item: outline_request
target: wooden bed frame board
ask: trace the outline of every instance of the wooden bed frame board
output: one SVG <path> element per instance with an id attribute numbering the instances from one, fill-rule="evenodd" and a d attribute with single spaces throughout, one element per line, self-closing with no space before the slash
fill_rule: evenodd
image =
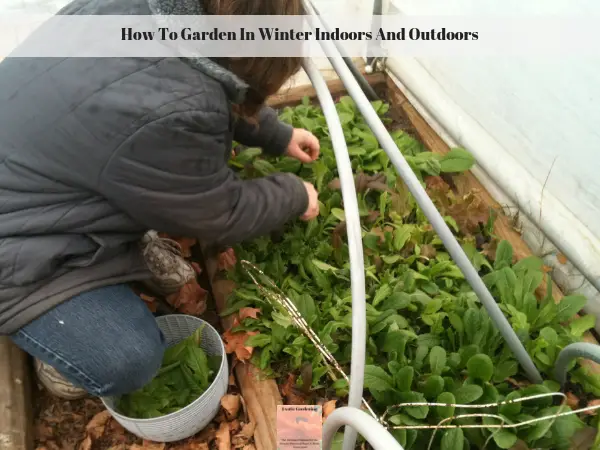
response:
<path id="1" fill-rule="evenodd" d="M 19 348 L 7 337 L 1 335 L 0 340 L 0 450 L 30 450 L 33 446 L 31 395 L 30 375 L 31 369 L 28 355 Z"/>
<path id="2" fill-rule="evenodd" d="M 307 96 L 312 99 L 316 97 L 316 91 L 312 85 L 303 85 L 282 90 L 267 100 L 267 105 L 276 108 L 282 108 L 300 103 L 303 97 Z M 340 95 L 348 93 L 340 79 L 334 79 L 326 82 L 326 83 L 331 94 L 334 98 Z M 385 86 L 387 76 L 382 73 L 377 73 L 369 74 L 363 73 L 363 75 L 372 87 Z"/>

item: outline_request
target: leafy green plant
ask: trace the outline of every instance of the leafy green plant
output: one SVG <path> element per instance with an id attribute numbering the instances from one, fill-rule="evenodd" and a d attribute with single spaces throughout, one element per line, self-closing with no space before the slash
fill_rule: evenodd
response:
<path id="1" fill-rule="evenodd" d="M 210 385 L 219 369 L 221 362 L 221 356 L 208 356 L 200 346 L 202 331 L 202 326 L 188 338 L 167 349 L 163 358 L 162 366 L 155 378 L 148 384 L 139 390 L 121 397 L 118 403 L 118 411 L 128 417 L 137 418 L 151 418 L 158 417 L 175 412 L 191 403 L 203 394 Z"/>
<path id="2" fill-rule="evenodd" d="M 513 250 L 506 240 L 498 243 L 493 261 L 483 253 L 483 243 L 492 241 L 493 217 L 468 194 L 462 195 L 453 190 L 437 175 L 465 171 L 475 163 L 470 153 L 457 148 L 443 156 L 427 152 L 419 142 L 400 130 L 391 135 L 420 180 L 431 190 L 433 199 L 504 312 L 549 381 L 542 385 L 519 388 L 525 376 L 493 323 L 410 194 L 351 100 L 344 96 L 337 105 L 356 176 L 355 180 L 364 247 L 367 303 L 367 352 L 364 386 L 379 413 L 389 408 L 389 422 L 394 425 L 435 425 L 442 419 L 473 412 L 457 406 L 395 408 L 396 403 L 431 402 L 466 404 L 486 404 L 559 389 L 551 379 L 555 358 L 564 346 L 580 340 L 584 332 L 594 326 L 594 319 L 587 316 L 564 325 L 585 303 L 585 297 L 571 296 L 556 305 L 550 294 L 539 303 L 534 292 L 544 281 L 551 283 L 539 258 L 527 258 L 513 264 Z M 249 260 L 265 272 L 291 300 L 340 363 L 349 366 L 351 351 L 351 303 L 349 255 L 345 237 L 345 216 L 333 150 L 322 111 L 305 100 L 302 105 L 284 110 L 280 116 L 290 124 L 311 130 L 321 140 L 321 159 L 311 164 L 292 163 L 287 157 L 267 162 L 254 148 L 240 154 L 231 162 L 247 178 L 277 171 L 290 171 L 315 184 L 320 194 L 320 218 L 308 223 L 295 223 L 285 227 L 275 239 L 261 237 L 236 248 L 238 259 Z M 228 314 L 248 306 L 260 308 L 262 314 L 242 320 L 231 332 L 259 332 L 245 343 L 254 347 L 253 362 L 271 376 L 312 367 L 311 388 L 318 389 L 326 386 L 340 396 L 348 394 L 345 380 L 330 383 L 321 355 L 301 332 L 294 327 L 288 316 L 265 300 L 240 267 L 230 275 L 237 285 L 224 314 Z M 444 430 L 436 434 L 434 449 L 484 448 L 510 448 L 519 439 L 532 448 L 562 449 L 582 423 L 576 416 L 567 416 L 550 423 L 515 429 L 477 428 Z M 557 411 L 549 399 L 507 405 L 488 413 L 499 414 L 508 424 Z M 406 449 L 427 448 L 432 433 L 427 430 L 394 430 L 394 435 Z M 574 373 L 588 392 L 600 391 L 600 380 L 592 373 L 576 366 Z M 389 106 L 375 102 L 374 106 L 384 118 Z M 472 423 L 476 419 L 454 419 L 451 423 Z"/>

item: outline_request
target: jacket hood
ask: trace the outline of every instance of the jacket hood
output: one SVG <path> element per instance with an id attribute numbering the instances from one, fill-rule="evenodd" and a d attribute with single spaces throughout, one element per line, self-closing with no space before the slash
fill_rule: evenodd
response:
<path id="1" fill-rule="evenodd" d="M 249 86 L 237 76 L 207 57 L 194 57 L 192 58 L 182 58 L 194 68 L 212 78 L 220 82 L 224 87 L 227 94 L 232 102 L 238 104 L 243 103 Z M 156 16 L 200 15 L 205 14 L 199 0 L 147 0 L 151 13 Z"/>

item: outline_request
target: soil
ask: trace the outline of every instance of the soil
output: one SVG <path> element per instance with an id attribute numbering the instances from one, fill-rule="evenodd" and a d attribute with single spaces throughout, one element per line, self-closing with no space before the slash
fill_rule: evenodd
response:
<path id="1" fill-rule="evenodd" d="M 35 400 L 34 410 L 35 419 L 34 423 L 35 443 L 36 448 L 44 447 L 49 450 L 62 449 L 76 449 L 86 436 L 86 426 L 94 416 L 104 409 L 100 399 L 85 399 L 73 401 L 67 401 L 54 397 L 36 385 L 32 396 Z"/>
<path id="2" fill-rule="evenodd" d="M 145 441 L 128 432 L 110 416 L 98 398 L 87 398 L 79 400 L 67 401 L 53 396 L 39 386 L 35 386 L 33 394 L 34 402 L 34 441 L 36 450 L 215 450 L 228 450 L 232 449 L 255 450 L 251 433 L 244 434 L 244 426 L 250 422 L 240 397 L 239 410 L 229 415 L 223 407 L 213 422 L 198 434 L 186 440 L 165 444 Z M 239 390 L 230 377 L 229 398 L 239 398 Z M 247 429 L 254 429 L 251 423 Z M 230 409 L 229 404 L 221 402 Z"/>

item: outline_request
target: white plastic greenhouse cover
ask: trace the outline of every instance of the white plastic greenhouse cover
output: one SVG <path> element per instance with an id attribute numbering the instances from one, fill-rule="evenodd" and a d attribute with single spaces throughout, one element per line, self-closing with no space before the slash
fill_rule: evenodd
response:
<path id="1" fill-rule="evenodd" d="M 600 106 L 600 74 L 598 70 L 598 60 L 578 58 L 538 59 L 454 58 L 388 58 L 387 69 L 398 78 L 399 84 L 417 108 L 450 145 L 461 145 L 473 152 L 479 162 L 475 173 L 498 201 L 509 206 L 509 211 L 514 214 L 518 205 L 525 240 L 536 254 L 544 257 L 546 263 L 554 268 L 553 276 L 566 293 L 577 291 L 589 297 L 587 312 L 600 316 L 600 294 L 591 284 L 600 285 L 600 178 L 597 173 L 600 166 Z M 600 3 L 595 0 L 507 0 L 500 2 L 493 0 L 384 0 L 384 12 L 399 12 L 404 15 L 523 15 L 537 14 L 600 15 Z M 588 282 L 570 263 L 562 264 L 556 259 L 559 253 L 548 237 L 588 276 Z"/>

